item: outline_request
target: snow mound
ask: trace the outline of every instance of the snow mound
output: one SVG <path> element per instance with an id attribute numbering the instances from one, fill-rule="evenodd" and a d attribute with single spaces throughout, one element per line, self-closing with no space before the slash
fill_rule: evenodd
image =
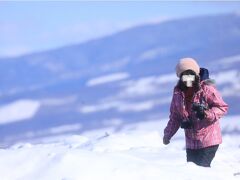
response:
<path id="1" fill-rule="evenodd" d="M 162 144 L 162 132 L 167 121 L 154 121 L 143 123 L 130 125 L 119 132 L 115 132 L 110 129 L 100 130 L 89 132 L 82 135 L 69 135 L 47 140 L 43 143 L 36 144 L 24 143 L 18 143 L 6 149 L 0 149 L 0 173 L 1 179 L 12 180 L 18 179 L 31 180 L 109 180 L 147 180 L 157 180 L 162 179 L 166 180 L 177 179 L 216 179 L 220 180 L 233 179 L 240 179 L 240 156 L 239 152 L 240 148 L 239 135 L 225 135 L 223 138 L 223 145 L 221 145 L 212 164 L 212 168 L 199 167 L 192 163 L 187 163 L 186 160 L 184 138 L 182 133 L 178 133 L 167 147 Z"/>
<path id="2" fill-rule="evenodd" d="M 37 112 L 39 109 L 41 104 L 40 103 L 40 102 L 33 100 L 19 100 L 17 101 L 0 107 L 0 124 L 3 124 L 13 122 L 20 121 L 32 118 Z"/>

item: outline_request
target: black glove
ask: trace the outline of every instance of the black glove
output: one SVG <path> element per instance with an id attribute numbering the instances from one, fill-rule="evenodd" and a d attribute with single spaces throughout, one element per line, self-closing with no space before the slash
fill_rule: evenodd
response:
<path id="1" fill-rule="evenodd" d="M 165 135 L 163 138 L 163 143 L 164 145 L 168 145 L 170 142 L 170 141 Z"/>
<path id="2" fill-rule="evenodd" d="M 189 121 L 182 121 L 180 125 L 181 128 L 184 129 L 189 129 L 193 128 L 193 122 L 188 120 Z"/>
<path id="3" fill-rule="evenodd" d="M 203 120 L 205 117 L 205 110 L 209 109 L 202 104 L 194 103 L 193 102 L 192 109 L 196 114 L 196 117 L 201 120 Z"/>

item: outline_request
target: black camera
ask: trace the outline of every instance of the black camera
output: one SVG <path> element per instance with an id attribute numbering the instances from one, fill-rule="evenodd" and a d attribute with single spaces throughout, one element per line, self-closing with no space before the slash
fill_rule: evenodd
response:
<path id="1" fill-rule="evenodd" d="M 193 122 L 190 120 L 185 120 L 187 121 L 182 121 L 180 125 L 181 128 L 184 129 L 189 129 L 193 128 Z"/>
<path id="2" fill-rule="evenodd" d="M 204 112 L 202 111 L 209 109 L 203 104 L 194 102 L 192 105 L 192 109 L 193 111 L 197 111 Z"/>
<path id="3" fill-rule="evenodd" d="M 205 116 L 205 113 L 204 113 L 206 109 L 207 111 L 208 107 L 201 103 L 193 103 L 192 106 L 192 110 L 196 112 L 196 115 L 199 120 L 203 120 Z"/>

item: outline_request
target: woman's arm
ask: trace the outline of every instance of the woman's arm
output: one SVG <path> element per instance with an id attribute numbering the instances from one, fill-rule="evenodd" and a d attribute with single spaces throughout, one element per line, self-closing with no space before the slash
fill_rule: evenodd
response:
<path id="1" fill-rule="evenodd" d="M 179 118 L 180 118 L 177 112 L 177 108 L 175 107 L 176 105 L 175 106 L 176 102 L 175 104 L 176 99 L 177 99 L 175 94 L 174 93 L 172 100 L 170 108 L 170 114 L 168 123 L 165 129 L 164 130 L 164 140 L 166 141 L 170 141 L 170 140 L 174 135 L 176 133 L 180 126 L 180 122 Z"/>
<path id="2" fill-rule="evenodd" d="M 213 86 L 206 86 L 205 91 L 207 99 L 207 101 L 209 105 L 209 109 L 205 111 L 205 119 L 213 122 L 219 119 L 225 114 L 226 114 L 228 109 L 228 105 L 223 101 L 222 97 L 215 87 Z"/>

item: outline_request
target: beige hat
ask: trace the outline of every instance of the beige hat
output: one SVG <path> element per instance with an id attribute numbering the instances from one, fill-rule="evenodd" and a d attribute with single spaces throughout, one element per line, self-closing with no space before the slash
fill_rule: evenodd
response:
<path id="1" fill-rule="evenodd" d="M 187 70 L 191 70 L 195 72 L 198 76 L 200 72 L 200 68 L 197 62 L 192 58 L 182 58 L 184 59 L 180 59 L 180 60 L 176 67 L 176 73 L 179 78 L 181 74 L 181 73 Z"/>

